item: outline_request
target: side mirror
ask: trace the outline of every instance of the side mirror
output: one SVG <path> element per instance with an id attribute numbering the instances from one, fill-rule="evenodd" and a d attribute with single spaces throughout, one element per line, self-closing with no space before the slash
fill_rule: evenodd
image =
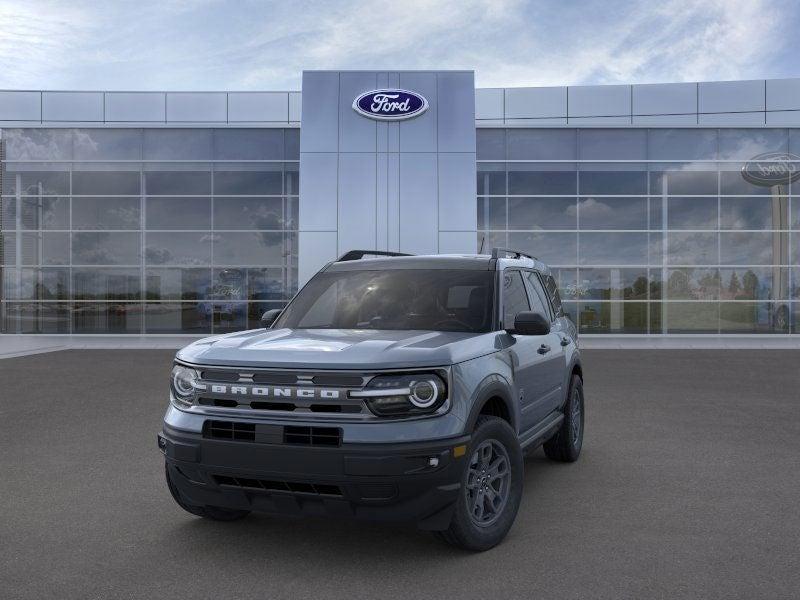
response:
<path id="1" fill-rule="evenodd" d="M 510 333 L 522 335 L 547 335 L 550 331 L 550 320 L 539 313 L 530 311 L 522 311 L 516 315 L 514 323 L 514 329 Z"/>
<path id="2" fill-rule="evenodd" d="M 281 313 L 283 309 L 272 309 L 263 313 L 261 320 L 261 326 L 265 328 L 270 328 L 275 321 Z"/>

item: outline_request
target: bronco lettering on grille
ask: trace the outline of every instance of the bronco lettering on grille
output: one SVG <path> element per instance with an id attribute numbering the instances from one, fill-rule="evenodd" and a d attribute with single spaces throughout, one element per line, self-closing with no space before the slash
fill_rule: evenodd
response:
<path id="1" fill-rule="evenodd" d="M 332 389 L 285 387 L 259 386 L 250 386 L 213 384 L 210 386 L 212 394 L 235 395 L 274 398 L 322 399 L 340 399 L 340 390 Z"/>

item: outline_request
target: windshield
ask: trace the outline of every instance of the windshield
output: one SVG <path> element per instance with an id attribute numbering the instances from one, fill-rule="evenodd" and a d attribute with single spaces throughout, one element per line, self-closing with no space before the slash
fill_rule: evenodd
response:
<path id="1" fill-rule="evenodd" d="M 419 269 L 393 270 L 369 271 L 325 272 L 317 274 L 300 292 L 275 323 L 274 328 L 314 328 L 414 330 L 488 332 L 492 326 L 493 288 L 494 272 L 471 270 L 425 270 Z"/>

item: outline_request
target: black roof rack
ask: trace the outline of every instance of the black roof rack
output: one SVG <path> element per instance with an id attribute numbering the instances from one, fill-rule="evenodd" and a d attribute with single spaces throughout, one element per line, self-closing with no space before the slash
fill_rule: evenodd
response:
<path id="1" fill-rule="evenodd" d="M 528 258 L 532 260 L 539 260 L 532 255 L 516 250 L 496 247 L 492 249 L 491 259 L 496 259 L 501 258 L 511 258 L 518 259 L 524 257 Z"/>
<path id="2" fill-rule="evenodd" d="M 338 258 L 336 262 L 340 262 L 358 260 L 362 259 L 365 256 L 384 256 L 389 257 L 412 256 L 411 254 L 396 252 L 373 250 L 350 250 Z"/>

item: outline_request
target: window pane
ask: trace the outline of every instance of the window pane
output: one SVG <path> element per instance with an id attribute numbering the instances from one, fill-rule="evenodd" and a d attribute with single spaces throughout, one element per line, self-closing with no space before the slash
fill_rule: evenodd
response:
<path id="1" fill-rule="evenodd" d="M 717 129 L 650 129 L 648 133 L 648 159 L 653 160 L 715 160 L 717 156 Z"/>
<path id="2" fill-rule="evenodd" d="M 140 229 L 140 197 L 110 197 L 106 198 L 100 197 L 74 197 L 72 201 L 72 228 L 76 230 L 101 230 Z"/>
<path id="3" fill-rule="evenodd" d="M 116 333 L 123 334 L 130 333 L 137 334 L 141 332 L 142 318 L 142 305 L 137 303 L 93 303 L 81 304 L 74 304 L 73 315 L 73 332 L 80 334 L 105 333 Z"/>
<path id="4" fill-rule="evenodd" d="M 65 170 L 49 171 L 43 169 L 16 171 L 12 170 L 18 165 L 4 165 L 4 170 L 2 181 L 2 193 L 6 195 L 14 195 L 18 194 L 31 196 L 64 195 L 69 194 L 69 172 Z"/>
<path id="5" fill-rule="evenodd" d="M 139 160 L 141 156 L 142 131 L 138 129 L 75 129 L 74 134 L 74 159 L 79 160 Z"/>
<path id="6" fill-rule="evenodd" d="M 23 233 L 21 241 L 21 262 L 25 265 L 64 265 L 69 264 L 69 233 Z"/>
<path id="7" fill-rule="evenodd" d="M 538 197 L 526 198 L 515 198 L 508 198 L 509 224 L 508 229 L 527 230 L 566 229 L 577 229 L 577 207 L 575 198 L 561 197 L 542 198 Z"/>
<path id="8" fill-rule="evenodd" d="M 741 267 L 739 268 L 724 268 L 720 270 L 722 279 L 721 298 L 725 300 L 760 300 L 787 299 L 789 295 L 788 269 L 779 267 Z"/>
<path id="9" fill-rule="evenodd" d="M 635 160 L 647 158 L 647 130 L 641 129 L 580 129 L 579 134 L 579 158 L 583 160 Z"/>
<path id="10" fill-rule="evenodd" d="M 788 198 L 784 196 L 777 196 L 773 197 L 758 197 L 720 198 L 720 212 L 721 228 L 726 229 L 787 229 L 788 215 Z"/>
<path id="11" fill-rule="evenodd" d="M 478 229 L 483 229 L 506 230 L 506 207 L 507 201 L 505 197 L 498 198 L 494 197 L 489 198 L 481 197 L 478 200 Z"/>
<path id="12" fill-rule="evenodd" d="M 667 298 L 671 300 L 718 300 L 720 291 L 720 274 L 716 268 L 706 269 L 684 268 L 680 269 L 668 269 L 667 274 Z"/>
<path id="13" fill-rule="evenodd" d="M 791 281 L 789 291 L 789 297 L 794 300 L 800 300 L 800 267 L 796 267 L 791 269 Z"/>
<path id="14" fill-rule="evenodd" d="M 580 233 L 580 249 L 579 264 L 586 265 L 614 265 L 647 264 L 648 258 L 648 238 L 647 233 Z"/>
<path id="15" fill-rule="evenodd" d="M 4 303 L 5 316 L 0 329 L 4 333 L 31 334 L 35 333 L 54 334 L 62 334 L 69 333 L 69 305 L 64 303 L 37 303 L 30 302 L 26 303 Z"/>
<path id="16" fill-rule="evenodd" d="M 284 158 L 288 160 L 299 160 L 300 136 L 300 128 L 288 128 L 284 130 L 285 142 Z"/>
<path id="17" fill-rule="evenodd" d="M 557 290 L 559 294 L 564 300 L 577 299 L 582 295 L 577 284 L 577 270 L 568 268 L 551 268 L 551 274 L 553 279 L 553 283 L 557 286 Z M 551 299 L 553 297 L 550 279 L 546 280 L 548 285 L 547 290 L 551 295 Z"/>
<path id="18" fill-rule="evenodd" d="M 771 152 L 779 152 L 784 153 L 788 152 L 788 130 L 766 128 L 748 129 L 721 128 L 719 132 L 719 159 L 724 160 L 740 159 L 746 161 L 751 159 L 760 154 Z"/>
<path id="19" fill-rule="evenodd" d="M 189 303 L 146 303 L 145 308 L 145 333 L 179 333 L 202 334 L 211 332 L 211 310 L 210 305 Z"/>
<path id="20" fill-rule="evenodd" d="M 205 197 L 194 198 L 164 197 L 146 197 L 146 226 L 148 230 L 211 230 L 211 198 Z"/>
<path id="21" fill-rule="evenodd" d="M 641 198 L 581 197 L 578 203 L 578 219 L 581 230 L 604 229 L 647 229 L 647 198 Z"/>
<path id="22" fill-rule="evenodd" d="M 144 129 L 144 137 L 143 158 L 149 160 L 209 160 L 213 158 L 212 129 Z"/>
<path id="23" fill-rule="evenodd" d="M 140 191 L 140 173 L 136 171 L 72 171 L 72 194 L 98 195 L 138 195 Z"/>
<path id="24" fill-rule="evenodd" d="M 138 265 L 140 261 L 140 250 L 141 242 L 139 233 L 119 232 L 99 232 L 87 233 L 72 233 L 72 263 L 76 265 Z"/>
<path id="25" fill-rule="evenodd" d="M 218 230 L 230 229 L 235 230 L 257 229 L 264 230 L 280 230 L 286 228 L 288 224 L 283 219 L 283 200 L 279 198 L 251 198 L 217 197 L 214 201 L 214 227 Z"/>
<path id="26" fill-rule="evenodd" d="M 290 299 L 296 290 L 290 281 L 288 284 L 284 281 L 285 273 L 282 269 L 247 269 L 247 300 L 283 300 Z"/>
<path id="27" fill-rule="evenodd" d="M 67 129 L 48 129 L 3 129 L 3 139 L 6 150 L 6 160 L 72 160 L 72 132 Z"/>
<path id="28" fill-rule="evenodd" d="M 720 307 L 720 333 L 789 333 L 789 306 L 766 302 L 721 302 Z"/>
<path id="29" fill-rule="evenodd" d="M 586 269 L 582 268 L 579 273 L 580 281 L 581 298 L 588 300 L 646 300 L 648 295 L 648 278 L 646 269 Z"/>
<path id="30" fill-rule="evenodd" d="M 228 303 L 215 303 L 211 308 L 213 315 L 213 329 L 215 333 L 221 333 L 244 330 L 247 328 L 248 306 L 246 303 L 227 302 Z"/>
<path id="31" fill-rule="evenodd" d="M 147 232 L 146 237 L 145 257 L 147 265 L 211 265 L 212 233 L 157 233 Z"/>
<path id="32" fill-rule="evenodd" d="M 718 199 L 714 197 L 672 197 L 667 199 L 668 205 L 667 217 L 669 229 L 718 229 Z"/>
<path id="33" fill-rule="evenodd" d="M 284 188 L 283 193 L 287 195 L 299 195 L 299 163 L 284 163 Z"/>
<path id="34" fill-rule="evenodd" d="M 477 189 L 479 195 L 504 195 L 506 192 L 506 173 L 504 164 L 479 164 L 477 174 Z"/>
<path id="35" fill-rule="evenodd" d="M 179 195 L 183 196 L 198 195 L 211 195 L 211 171 L 186 171 L 145 171 L 145 187 L 147 195 Z"/>
<path id="36" fill-rule="evenodd" d="M 575 130 L 547 129 L 507 129 L 508 160 L 566 160 L 575 159 L 577 154 Z"/>
<path id="37" fill-rule="evenodd" d="M 502 247 L 510 247 L 535 256 L 549 265 L 575 265 L 577 258 L 577 234 L 571 233 L 560 233 L 520 232 L 508 234 L 508 245 L 503 244 L 503 240 L 492 241 L 492 243 Z M 484 250 L 491 249 L 488 238 Z"/>
<path id="38" fill-rule="evenodd" d="M 2 270 L 3 277 L 1 298 L 5 300 L 69 300 L 69 272 L 67 268 L 15 269 L 8 268 Z"/>
<path id="39" fill-rule="evenodd" d="M 664 306 L 664 315 L 667 333 L 717 333 L 719 326 L 719 304 L 715 302 L 666 302 Z"/>
<path id="40" fill-rule="evenodd" d="M 490 129 L 478 128 L 476 132 L 476 140 L 477 160 L 503 160 L 506 158 L 505 153 L 505 129 Z"/>
<path id="41" fill-rule="evenodd" d="M 669 264 L 678 265 L 715 265 L 719 263 L 718 256 L 718 233 L 674 233 L 670 232 L 667 236 L 668 251 L 667 260 Z"/>
<path id="42" fill-rule="evenodd" d="M 207 268 L 148 268 L 145 273 L 146 281 L 146 300 L 194 300 L 207 298 L 211 291 L 211 269 Z"/>
<path id="43" fill-rule="evenodd" d="M 284 129 L 214 129 L 215 141 L 215 159 L 222 160 L 258 160 L 265 159 L 280 160 L 284 158 Z"/>
<path id="44" fill-rule="evenodd" d="M 282 195 L 282 171 L 276 171 L 218 171 L 214 173 L 214 194 L 245 195 Z"/>
<path id="45" fill-rule="evenodd" d="M 141 298 L 141 276 L 139 269 L 78 268 L 73 270 L 73 299 L 78 300 L 137 300 Z"/>
<path id="46" fill-rule="evenodd" d="M 293 245 L 291 241 L 291 234 L 273 233 L 215 233 L 214 238 L 214 256 L 215 264 L 236 266 L 243 265 L 279 265 L 285 263 L 285 257 Z"/>
<path id="47" fill-rule="evenodd" d="M 508 182 L 509 194 L 518 195 L 576 195 L 577 187 L 577 172 L 573 170 L 550 171 L 532 170 L 524 165 L 516 164 L 509 164 Z"/>
<path id="48" fill-rule="evenodd" d="M 69 208 L 70 202 L 69 198 L 55 197 L 22 197 L 20 201 L 22 208 L 22 229 L 69 230 Z M 10 204 L 14 205 L 16 201 L 10 198 Z"/>
<path id="49" fill-rule="evenodd" d="M 718 195 L 718 175 L 717 171 L 695 170 L 663 170 L 665 171 L 655 170 L 650 172 L 650 193 L 657 195 Z"/>
<path id="50" fill-rule="evenodd" d="M 785 258 L 773 251 L 788 248 L 788 233 L 756 232 L 722 232 L 720 236 L 720 264 L 743 265 L 751 264 L 756 265 L 781 264 L 785 264 Z"/>
<path id="51" fill-rule="evenodd" d="M 757 185 L 748 181 L 743 177 L 740 165 L 734 165 L 726 164 L 721 166 L 720 177 L 720 193 L 727 195 L 771 195 L 773 187 L 769 186 Z"/>
<path id="52" fill-rule="evenodd" d="M 530 310 L 529 300 L 519 271 L 507 271 L 503 273 L 503 326 L 506 328 L 513 328 L 516 315 L 520 312 Z"/>
<path id="53" fill-rule="evenodd" d="M 578 304 L 580 332 L 588 334 L 619 333 L 625 333 L 642 334 L 647 333 L 647 302 L 582 302 Z"/>
<path id="54" fill-rule="evenodd" d="M 581 170 L 579 174 L 579 190 L 581 194 L 612 195 L 616 194 L 631 195 L 647 193 L 647 171 L 614 171 L 610 170 L 602 171 L 587 171 Z"/>

